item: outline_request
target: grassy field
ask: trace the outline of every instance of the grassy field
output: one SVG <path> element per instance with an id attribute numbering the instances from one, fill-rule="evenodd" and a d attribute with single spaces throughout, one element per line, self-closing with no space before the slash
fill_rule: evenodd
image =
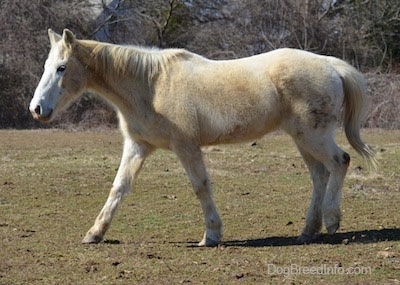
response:
<path id="1" fill-rule="evenodd" d="M 200 206 L 191 190 L 189 182 L 176 157 L 171 152 L 159 151 L 148 159 L 131 195 L 126 197 L 103 242 L 96 245 L 84 245 L 80 243 L 105 201 L 119 163 L 122 139 L 117 131 L 71 132 L 46 130 L 48 131 L 0 131 L 0 284 L 400 284 L 400 131 L 363 131 L 363 138 L 378 148 L 380 166 L 377 171 L 368 171 L 340 133 L 338 143 L 351 154 L 352 160 L 343 191 L 342 213 L 343 219 L 339 232 L 333 237 L 323 235 L 318 243 L 309 245 L 297 245 L 296 238 L 303 226 L 311 188 L 308 171 L 289 137 L 282 134 L 272 134 L 252 145 L 223 146 L 206 149 L 205 156 L 213 182 L 215 200 L 224 223 L 224 243 L 216 248 L 199 248 L 195 246 L 202 236 L 204 228 Z"/>

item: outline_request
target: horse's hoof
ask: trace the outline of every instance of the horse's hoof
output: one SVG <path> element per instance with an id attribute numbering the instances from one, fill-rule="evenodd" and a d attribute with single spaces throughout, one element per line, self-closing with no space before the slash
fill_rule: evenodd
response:
<path id="1" fill-rule="evenodd" d="M 204 239 L 200 242 L 198 244 L 199 247 L 215 247 L 219 245 L 219 241 L 216 241 L 209 238 L 206 238 Z"/>
<path id="2" fill-rule="evenodd" d="M 332 225 L 331 225 L 327 227 L 326 228 L 329 235 L 333 235 L 338 229 L 339 227 L 339 223 L 337 223 Z"/>
<path id="3" fill-rule="evenodd" d="M 96 244 L 102 241 L 102 237 L 97 235 L 95 235 L 87 234 L 82 241 L 83 244 Z"/>
<path id="4" fill-rule="evenodd" d="M 310 235 L 302 233 L 297 239 L 297 242 L 301 244 L 309 244 L 314 242 L 318 240 L 319 235 L 317 234 Z"/>

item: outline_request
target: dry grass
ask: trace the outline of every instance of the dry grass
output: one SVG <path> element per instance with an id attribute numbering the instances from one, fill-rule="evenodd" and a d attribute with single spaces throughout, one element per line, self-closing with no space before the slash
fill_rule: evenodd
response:
<path id="1" fill-rule="evenodd" d="M 96 245 L 81 245 L 80 241 L 104 203 L 117 168 L 121 151 L 120 136 L 117 131 L 88 132 L 38 131 L 0 131 L 0 284 L 234 284 L 238 283 L 251 284 L 398 284 L 400 264 L 399 193 L 400 169 L 400 133 L 375 130 L 362 133 L 365 140 L 377 146 L 381 164 L 378 172 L 369 172 L 364 169 L 360 158 L 355 155 L 341 135 L 337 139 L 352 156 L 352 162 L 343 192 L 343 220 L 341 230 L 333 237 L 322 236 L 320 243 L 309 245 L 297 245 L 294 240 L 302 228 L 310 194 L 310 184 L 307 171 L 293 144 L 287 136 L 279 134 L 269 135 L 255 145 L 223 146 L 207 150 L 205 154 L 214 183 L 215 199 L 225 226 L 224 243 L 218 248 L 198 248 L 194 245 L 202 237 L 203 225 L 200 208 L 190 188 L 188 180 L 174 155 L 164 151 L 157 152 L 147 162 L 137 182 L 134 192 L 125 199 L 106 237 L 106 241 Z M 334 268 L 371 268 L 369 274 L 298 274 L 288 275 L 268 272 L 268 264 L 285 268 L 293 264 L 307 268 L 323 265 Z"/>
<path id="2" fill-rule="evenodd" d="M 226 1 L 204 0 L 199 1 L 163 0 L 137 0 L 113 1 L 114 5 L 119 2 L 117 10 L 98 6 L 105 11 L 104 18 L 95 20 L 90 9 L 95 1 L 99 5 L 110 1 L 68 0 L 53 1 L 1 0 L 0 5 L 0 112 L 0 128 L 44 128 L 38 123 L 31 119 L 28 106 L 43 69 L 43 64 L 48 54 L 49 44 L 46 29 L 50 27 L 61 34 L 63 28 L 69 28 L 80 38 L 96 39 L 96 34 L 103 28 L 108 32 L 97 34 L 101 40 L 124 44 L 154 45 L 162 47 L 179 47 L 215 59 L 237 58 L 261 53 L 282 47 L 294 47 L 326 55 L 332 55 L 346 60 L 364 72 L 374 72 L 368 74 L 372 100 L 369 127 L 391 129 L 400 129 L 399 102 L 400 93 L 399 74 L 400 43 L 398 39 L 400 23 L 398 0 L 365 1 L 289 0 L 236 0 Z M 116 121 L 112 108 L 105 107 L 101 100 L 91 100 L 93 95 L 87 95 L 69 109 L 68 113 L 51 126 L 73 128 L 77 125 L 92 128 L 109 124 L 116 125 Z M 331 7 L 328 2 L 337 3 Z"/>

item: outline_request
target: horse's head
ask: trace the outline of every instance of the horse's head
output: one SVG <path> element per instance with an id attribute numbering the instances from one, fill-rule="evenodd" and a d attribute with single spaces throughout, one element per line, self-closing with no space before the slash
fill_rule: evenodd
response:
<path id="1" fill-rule="evenodd" d="M 86 79 L 85 66 L 79 61 L 74 52 L 76 52 L 77 40 L 71 31 L 65 29 L 62 36 L 57 34 L 49 29 L 48 32 L 51 44 L 51 49 L 49 53 L 48 58 L 45 63 L 44 72 L 36 89 L 29 108 L 34 118 L 43 121 L 51 121 L 58 112 L 68 107 L 70 103 L 77 99 L 84 89 L 86 84 Z"/>

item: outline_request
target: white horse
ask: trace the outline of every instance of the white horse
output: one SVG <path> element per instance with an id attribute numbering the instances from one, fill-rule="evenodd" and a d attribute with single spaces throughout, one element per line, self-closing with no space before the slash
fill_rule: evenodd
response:
<path id="1" fill-rule="evenodd" d="M 304 229 L 298 240 L 309 243 L 320 233 L 323 220 L 329 234 L 334 234 L 339 229 L 341 190 L 350 160 L 349 155 L 337 146 L 334 140 L 334 132 L 343 106 L 345 132 L 351 146 L 371 163 L 375 165 L 374 152 L 360 138 L 360 127 L 366 100 L 364 78 L 358 71 L 342 60 L 293 49 L 282 49 L 241 59 L 214 61 L 182 49 L 152 49 L 130 46 L 122 46 L 86 40 L 78 40 L 71 31 L 65 29 L 62 36 L 48 30 L 51 48 L 43 74 L 30 105 L 30 110 L 35 118 L 45 122 L 50 121 L 86 90 L 95 91 L 116 107 L 119 118 L 121 131 L 125 139 L 121 163 L 108 198 L 92 227 L 83 239 L 83 243 L 97 243 L 102 240 L 124 195 L 129 192 L 146 158 L 157 148 L 169 149 L 175 152 L 187 173 L 203 211 L 206 229 L 200 246 L 214 246 L 220 243 L 222 236 L 222 224 L 213 200 L 210 181 L 203 160 L 201 147 L 207 145 L 242 142 L 256 139 L 280 127 L 293 138 L 310 171 L 313 184 L 313 191 Z"/>

